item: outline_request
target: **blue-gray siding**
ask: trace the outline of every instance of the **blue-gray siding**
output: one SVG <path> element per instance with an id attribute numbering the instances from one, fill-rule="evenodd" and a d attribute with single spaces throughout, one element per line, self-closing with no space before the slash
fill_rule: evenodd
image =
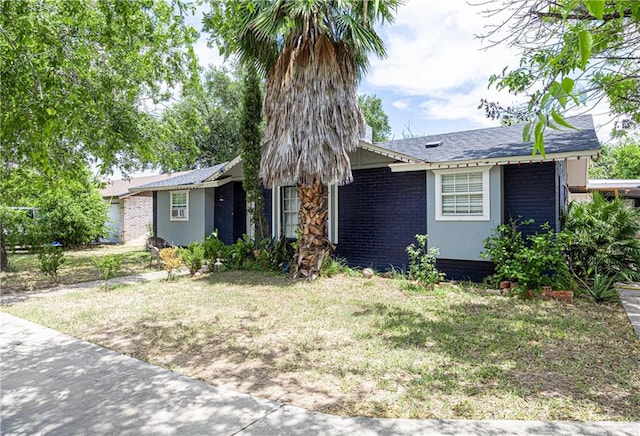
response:
<path id="1" fill-rule="evenodd" d="M 400 173 L 391 173 L 389 168 L 353 170 L 354 182 L 338 188 L 338 240 L 336 255 L 345 258 L 350 265 L 388 270 L 391 265 L 398 267 L 409 264 L 405 248 L 414 241 L 417 233 L 423 234 L 427 232 L 425 171 Z"/>
<path id="2" fill-rule="evenodd" d="M 162 237 L 173 245 L 186 246 L 191 242 L 204 240 L 205 234 L 205 196 L 204 189 L 189 190 L 189 219 L 186 221 L 170 221 L 170 215 L 171 211 L 170 204 L 170 191 L 159 191 L 157 197 L 157 206 L 158 210 L 157 219 L 157 236 Z"/>
<path id="3" fill-rule="evenodd" d="M 435 181 L 435 174 L 430 171 L 427 175 L 427 206 L 428 212 L 429 246 L 438 248 L 440 253 L 438 258 L 477 261 L 482 261 L 481 253 L 484 249 L 484 240 L 492 234 L 494 230 L 502 221 L 502 210 L 501 206 L 502 196 L 502 175 L 500 166 L 493 166 L 489 172 L 489 219 L 482 221 L 456 221 L 436 220 L 435 207 L 436 202 Z"/>

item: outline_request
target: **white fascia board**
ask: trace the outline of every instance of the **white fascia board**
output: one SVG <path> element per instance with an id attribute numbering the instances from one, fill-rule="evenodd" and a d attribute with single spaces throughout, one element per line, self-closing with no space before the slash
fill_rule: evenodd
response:
<path id="1" fill-rule="evenodd" d="M 598 150 L 585 150 L 585 151 L 558 153 L 550 153 L 543 157 L 539 155 L 533 156 L 529 155 L 525 156 L 490 158 L 475 160 L 467 160 L 443 162 L 405 163 L 394 163 L 388 165 L 393 172 L 402 172 L 444 169 L 467 168 L 485 166 L 504 165 L 528 163 L 538 163 L 571 160 L 579 160 L 585 158 L 593 158 L 599 155 Z"/>
<path id="2" fill-rule="evenodd" d="M 241 155 L 238 155 L 219 170 L 210 176 L 201 183 L 203 184 L 208 183 L 213 181 L 236 166 L 237 165 L 242 161 Z"/>
<path id="3" fill-rule="evenodd" d="M 410 156 L 391 150 L 380 147 L 375 145 L 360 141 L 359 148 L 381 155 L 387 157 L 404 162 L 409 163 L 416 163 L 420 162 L 420 160 Z"/>
<path id="4" fill-rule="evenodd" d="M 219 187 L 231 182 L 238 181 L 243 181 L 243 177 L 239 176 L 237 177 L 228 177 L 224 179 L 220 180 L 215 180 L 201 183 L 196 187 L 201 188 Z"/>

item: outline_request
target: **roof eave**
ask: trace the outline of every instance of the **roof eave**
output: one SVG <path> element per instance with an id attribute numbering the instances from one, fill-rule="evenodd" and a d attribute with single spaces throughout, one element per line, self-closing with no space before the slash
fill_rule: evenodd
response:
<path id="1" fill-rule="evenodd" d="M 418 163 L 424 162 L 414 157 L 405 154 L 389 149 L 385 148 L 372 144 L 366 142 L 360 141 L 359 148 L 381 155 L 387 157 L 409 164 Z"/>
<path id="2" fill-rule="evenodd" d="M 590 150 L 556 153 L 547 153 L 544 157 L 540 155 L 534 156 L 530 155 L 491 158 L 486 158 L 471 160 L 463 160 L 436 162 L 402 163 L 398 163 L 388 164 L 393 172 L 399 172 L 431 170 L 472 167 L 477 166 L 488 166 L 530 163 L 536 163 L 551 162 L 569 160 L 579 160 L 583 158 L 593 158 L 598 156 L 599 150 Z"/>

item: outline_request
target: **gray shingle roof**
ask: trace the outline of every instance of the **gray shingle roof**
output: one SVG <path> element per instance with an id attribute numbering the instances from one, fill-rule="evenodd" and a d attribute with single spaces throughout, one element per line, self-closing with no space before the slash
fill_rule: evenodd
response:
<path id="1" fill-rule="evenodd" d="M 180 187 L 194 185 L 201 183 L 226 166 L 227 162 L 215 165 L 210 167 L 194 170 L 172 177 L 152 183 L 146 185 L 136 186 L 136 190 L 143 188 L 151 190 L 155 188 Z"/>
<path id="2" fill-rule="evenodd" d="M 532 142 L 522 142 L 522 136 L 523 124 L 511 126 L 490 128 L 441 134 L 376 143 L 377 146 L 402 153 L 424 161 L 433 163 L 477 160 L 491 158 L 504 158 L 520 156 L 530 156 L 532 152 Z M 567 118 L 567 121 L 580 130 L 569 129 L 555 130 L 548 127 L 545 132 L 545 149 L 547 154 L 573 152 L 599 149 L 600 145 L 594 129 L 593 121 L 590 114 Z M 433 145 L 440 142 L 438 146 L 427 147 L 427 143 Z"/>

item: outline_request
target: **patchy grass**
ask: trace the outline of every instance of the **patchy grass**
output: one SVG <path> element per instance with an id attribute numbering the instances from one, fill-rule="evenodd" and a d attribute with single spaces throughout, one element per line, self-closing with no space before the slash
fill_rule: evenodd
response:
<path id="1" fill-rule="evenodd" d="M 150 254 L 145 251 L 143 246 L 113 245 L 101 245 L 77 250 L 65 250 L 64 254 L 65 262 L 59 269 L 59 284 L 71 284 L 101 279 L 100 271 L 93 261 L 94 258 L 108 254 L 123 254 L 123 259 L 121 267 L 116 276 L 130 275 L 152 270 L 149 267 Z M 47 288 L 54 286 L 46 275 L 39 271 L 39 262 L 37 254 L 9 253 L 10 271 L 0 273 L 1 285 L 0 294 L 16 293 Z"/>
<path id="2" fill-rule="evenodd" d="M 398 281 L 380 278 L 365 279 L 340 275 L 310 283 L 293 283 L 280 276 L 244 271 L 230 271 L 163 283 L 162 288 L 152 283 L 117 288 L 111 291 L 87 291 L 25 301 L 2 310 L 209 383 L 337 415 L 384 417 L 563 420 L 640 420 L 640 342 L 635 336 L 619 304 L 597 305 L 581 299 L 572 304 L 511 299 L 446 285 L 437 287 L 433 292 L 408 295 Z"/>

